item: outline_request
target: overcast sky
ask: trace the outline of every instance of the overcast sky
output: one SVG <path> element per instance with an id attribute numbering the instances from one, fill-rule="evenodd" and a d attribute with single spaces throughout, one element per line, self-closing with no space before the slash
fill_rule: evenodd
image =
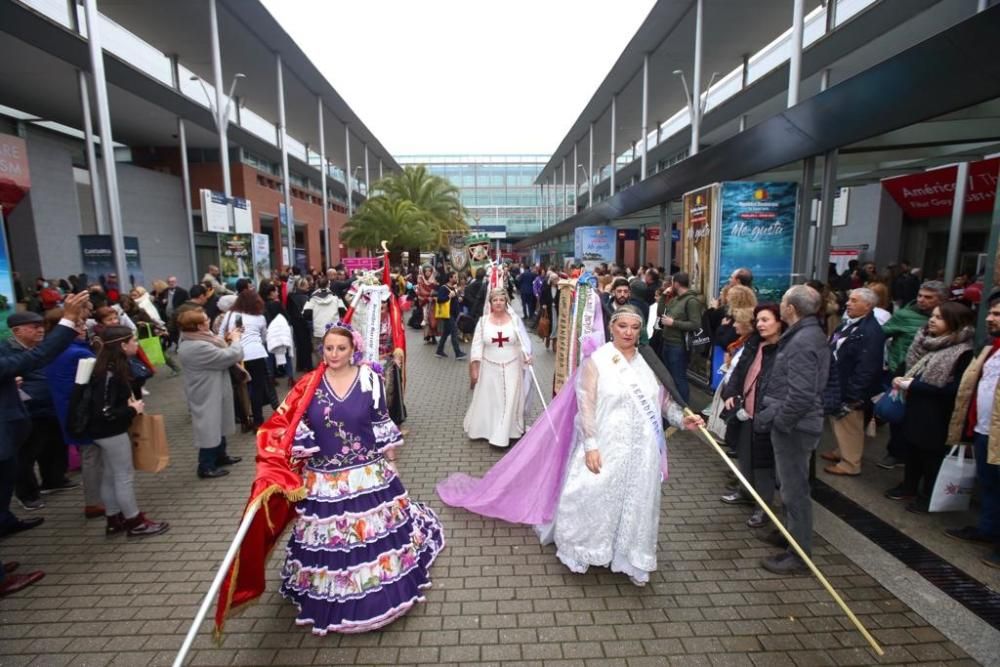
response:
<path id="1" fill-rule="evenodd" d="M 651 9 L 655 0 L 372 0 L 263 0 L 265 5 L 385 147 L 394 155 L 437 153 L 552 153 Z"/>

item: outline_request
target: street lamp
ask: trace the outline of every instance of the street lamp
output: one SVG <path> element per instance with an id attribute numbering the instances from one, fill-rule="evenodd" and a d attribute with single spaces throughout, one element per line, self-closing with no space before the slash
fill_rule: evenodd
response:
<path id="1" fill-rule="evenodd" d="M 583 170 L 586 178 L 588 189 L 588 194 L 592 186 L 591 177 L 589 172 L 586 166 L 581 163 L 577 165 L 579 170 Z"/>
<path id="2" fill-rule="evenodd" d="M 231 84 L 227 97 L 226 105 L 220 114 L 213 103 L 204 81 L 199 77 L 193 74 L 190 78 L 191 81 L 197 81 L 202 88 L 207 100 L 210 111 L 212 111 L 217 127 L 220 127 L 222 119 L 228 119 L 228 117 L 232 102 L 235 89 L 239 80 L 247 77 L 242 73 L 236 73 L 233 78 Z"/>

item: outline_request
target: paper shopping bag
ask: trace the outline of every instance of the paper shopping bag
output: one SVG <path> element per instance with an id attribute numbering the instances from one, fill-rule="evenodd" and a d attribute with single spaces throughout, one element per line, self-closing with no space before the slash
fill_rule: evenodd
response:
<path id="1" fill-rule="evenodd" d="M 163 470 L 169 464 L 169 452 L 163 416 L 140 414 L 133 419 L 129 429 L 129 435 L 132 443 L 134 468 L 137 470 L 156 473 Z"/>
<path id="2" fill-rule="evenodd" d="M 961 511 L 968 510 L 976 476 L 975 461 L 965 456 L 966 447 L 955 445 L 945 458 L 938 473 L 929 505 L 929 512 Z"/>

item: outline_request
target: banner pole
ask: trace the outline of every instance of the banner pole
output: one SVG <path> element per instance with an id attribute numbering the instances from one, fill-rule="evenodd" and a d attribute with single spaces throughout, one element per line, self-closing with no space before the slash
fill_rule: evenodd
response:
<path id="1" fill-rule="evenodd" d="M 212 582 L 195 617 L 182 645 L 173 663 L 173 667 L 182 667 L 200 627 L 213 601 L 216 597 L 228 571 L 252 523 L 253 519 L 259 508 L 259 504 L 255 503 L 246 512 L 243 519 L 215 577 Z"/>
<path id="2" fill-rule="evenodd" d="M 714 437 L 705 426 L 700 426 L 698 430 L 703 437 L 715 450 L 735 475 L 740 483 L 769 518 L 777 529 L 845 614 L 866 640 L 878 656 L 883 656 L 885 652 L 832 586 L 826 578 L 770 508 L 723 450 Z M 682 409 L 686 416 L 695 416 L 691 409 L 686 406 Z"/>

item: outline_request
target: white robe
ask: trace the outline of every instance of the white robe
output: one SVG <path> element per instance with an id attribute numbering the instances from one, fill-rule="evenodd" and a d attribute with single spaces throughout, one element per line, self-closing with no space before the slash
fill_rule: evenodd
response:
<path id="1" fill-rule="evenodd" d="M 538 529 L 543 543 L 555 542 L 559 559 L 573 572 L 583 573 L 591 566 L 607 566 L 613 571 L 628 574 L 636 583 L 644 584 L 657 566 L 656 551 L 661 493 L 660 441 L 617 373 L 613 363 L 629 363 L 642 391 L 653 405 L 659 405 L 672 425 L 679 426 L 683 416 L 680 408 L 667 398 L 650 368 L 637 352 L 630 363 L 608 342 L 597 350 L 581 366 L 576 385 L 578 408 L 573 445 L 554 523 Z M 585 466 L 585 452 L 596 448 L 601 453 L 602 465 L 599 475 L 593 473 Z"/>
<path id="2" fill-rule="evenodd" d="M 462 426 L 469 439 L 487 439 L 493 446 L 508 447 L 511 438 L 518 438 L 524 434 L 524 390 L 524 353 L 520 344 L 515 320 L 499 326 L 491 323 L 488 315 L 483 315 L 476 328 L 470 352 L 470 362 L 480 361 L 480 375 Z"/>

